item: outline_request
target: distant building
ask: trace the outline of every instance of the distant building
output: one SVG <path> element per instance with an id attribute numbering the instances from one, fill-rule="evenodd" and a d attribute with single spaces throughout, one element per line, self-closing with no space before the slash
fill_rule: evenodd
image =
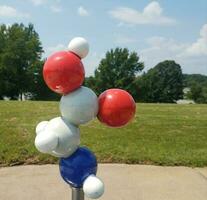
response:
<path id="1" fill-rule="evenodd" d="M 20 94 L 17 99 L 18 101 L 22 101 L 31 100 L 33 98 L 33 94 L 29 92 L 25 93 L 23 93 L 22 96 L 22 99 Z M 11 99 L 10 97 L 4 96 L 3 95 L 3 100 L 8 101 L 12 100 Z"/>
<path id="2" fill-rule="evenodd" d="M 18 99 L 19 101 L 23 100 L 21 101 L 31 100 L 33 96 L 32 93 L 28 92 L 22 94 L 22 100 L 20 94 Z"/>
<path id="3" fill-rule="evenodd" d="M 192 100 L 182 99 L 178 100 L 175 102 L 178 104 L 194 104 L 196 103 Z"/>

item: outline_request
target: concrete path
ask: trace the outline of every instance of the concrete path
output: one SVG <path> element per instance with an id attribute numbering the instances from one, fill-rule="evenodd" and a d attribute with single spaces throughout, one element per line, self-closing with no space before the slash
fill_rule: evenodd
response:
<path id="1" fill-rule="evenodd" d="M 102 178 L 105 183 L 105 193 L 100 200 L 207 200 L 207 168 L 195 168 L 195 169 L 184 167 L 162 167 L 154 166 L 136 165 L 114 164 L 101 164 L 99 166 L 98 175 Z M 3 200 L 71 200 L 70 195 L 71 195 L 69 186 L 63 182 L 59 174 L 59 170 L 57 165 L 45 165 L 41 166 L 25 166 L 6 168 L 0 168 L 0 199 Z"/>

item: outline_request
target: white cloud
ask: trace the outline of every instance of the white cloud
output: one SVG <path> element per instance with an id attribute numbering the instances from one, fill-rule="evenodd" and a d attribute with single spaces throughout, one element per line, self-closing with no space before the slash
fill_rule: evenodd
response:
<path id="1" fill-rule="evenodd" d="M 49 7 L 52 12 L 56 13 L 60 13 L 62 11 L 62 7 L 60 5 L 61 1 L 59 0 L 50 0 L 52 1 L 44 0 L 28 0 L 35 6 L 40 6 L 45 4 Z"/>
<path id="2" fill-rule="evenodd" d="M 153 1 L 146 6 L 143 11 L 139 11 L 132 8 L 124 7 L 119 7 L 109 12 L 111 15 L 113 17 L 119 20 L 123 23 L 136 25 L 141 24 L 145 24 L 164 25 L 170 25 L 175 24 L 176 21 L 174 19 L 167 17 L 163 15 L 163 10 L 157 1 Z"/>
<path id="3" fill-rule="evenodd" d="M 28 0 L 33 3 L 32 4 L 36 6 L 40 6 L 45 4 L 49 7 L 52 12 L 56 13 L 60 13 L 62 11 L 62 7 L 60 5 L 61 1 L 59 0 L 54 0 L 50 1 L 46 0 Z"/>
<path id="4" fill-rule="evenodd" d="M 116 25 L 119 27 L 128 27 L 126 28 L 131 27 L 135 27 L 135 25 L 133 24 L 128 24 L 121 22 L 120 22 Z"/>
<path id="5" fill-rule="evenodd" d="M 180 52 L 181 52 L 186 48 L 187 48 L 188 45 L 186 44 L 176 42 L 174 39 L 170 38 L 158 37 L 157 36 L 149 38 L 145 41 L 147 41 L 148 45 L 152 46 L 148 49 L 146 50 L 153 49 L 158 49 L 156 50 L 167 49 L 172 53 L 177 52 L 175 53 Z"/>
<path id="6" fill-rule="evenodd" d="M 50 8 L 52 12 L 56 13 L 60 13 L 62 10 L 62 8 L 58 5 L 51 5 Z"/>
<path id="7" fill-rule="evenodd" d="M 57 46 L 51 46 L 46 48 L 45 51 L 45 56 L 49 56 L 54 53 L 58 51 L 65 50 L 68 48 L 64 45 L 60 43 L 60 44 L 55 45 Z"/>
<path id="8" fill-rule="evenodd" d="M 47 3 L 47 0 L 30 0 L 33 4 L 33 5 L 37 6 Z"/>
<path id="9" fill-rule="evenodd" d="M 207 55 L 207 24 L 204 24 L 200 31 L 200 36 L 197 40 L 197 41 L 193 43 L 190 47 L 187 48 L 185 53 L 187 54 L 185 55 L 196 56 L 203 55 Z"/>
<path id="10" fill-rule="evenodd" d="M 206 50 L 207 45 L 206 40 L 207 42 L 207 34 L 206 23 L 202 28 L 200 32 L 200 38 L 197 39 L 196 42 L 192 43 L 180 43 L 170 38 L 158 37 L 153 37 L 146 40 L 146 41 L 149 46 L 149 47 L 140 51 L 140 56 L 141 60 L 145 62 L 146 70 L 150 68 L 155 66 L 158 63 L 165 60 L 174 60 L 181 65 L 182 68 L 184 73 L 198 73 L 207 74 L 207 48 Z"/>
<path id="11" fill-rule="evenodd" d="M 119 36 L 116 36 L 115 43 L 120 44 L 127 44 L 137 42 L 137 40 L 133 38 L 121 35 L 117 35 Z"/>
<path id="12" fill-rule="evenodd" d="M 25 13 L 23 13 L 19 11 L 15 8 L 10 6 L 4 5 L 0 5 L 0 17 L 12 17 L 10 18 L 16 17 L 21 18 L 25 18 L 29 17 L 29 14 Z"/>
<path id="13" fill-rule="evenodd" d="M 78 15 L 83 16 L 89 16 L 89 13 L 84 7 L 80 6 L 77 11 L 78 13 Z"/>
<path id="14" fill-rule="evenodd" d="M 148 69 L 155 66 L 158 63 L 164 60 L 169 60 L 173 59 L 177 60 L 177 56 L 185 50 L 187 46 L 186 44 L 181 44 L 176 42 L 175 40 L 162 37 L 152 37 L 146 40 L 146 41 L 149 46 L 149 47 L 140 51 L 140 56 L 143 62 L 144 61 L 145 62 L 147 69 Z"/>

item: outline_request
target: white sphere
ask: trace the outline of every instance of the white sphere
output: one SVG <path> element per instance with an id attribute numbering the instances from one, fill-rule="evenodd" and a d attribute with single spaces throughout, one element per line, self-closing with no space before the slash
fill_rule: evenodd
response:
<path id="1" fill-rule="evenodd" d="M 86 57 L 89 51 L 89 45 L 86 39 L 85 39 L 81 37 L 74 37 L 76 38 L 72 39 L 68 45 L 68 50 L 74 53 L 80 57 L 81 58 L 82 58 Z"/>
<path id="2" fill-rule="evenodd" d="M 104 185 L 102 181 L 97 177 L 93 175 L 92 175 L 88 177 L 87 178 L 84 182 L 83 185 L 83 190 L 85 194 L 88 198 L 95 199 L 96 199 L 102 196 L 104 192 Z"/>
<path id="3" fill-rule="evenodd" d="M 57 117 L 49 121 L 49 122 L 46 128 L 47 131 L 55 134 L 58 139 L 58 144 L 55 149 L 50 153 L 53 155 L 59 157 L 67 157 L 74 153 L 77 149 L 80 143 L 80 135 L 79 128 L 77 127 L 65 120 L 61 117 Z"/>
<path id="4" fill-rule="evenodd" d="M 48 123 L 48 121 L 43 121 L 39 123 L 38 124 L 36 127 L 36 134 L 38 134 L 44 130 Z"/>
<path id="5" fill-rule="evenodd" d="M 67 157 L 74 153 L 77 149 L 80 143 L 80 137 L 79 128 L 65 120 L 61 117 L 58 117 L 53 119 L 46 123 L 41 122 L 43 123 L 38 124 L 37 128 L 37 133 L 35 140 L 35 145 L 38 150 L 43 153 L 48 153 L 57 157 Z"/>
<path id="6" fill-rule="evenodd" d="M 48 132 L 44 130 L 45 131 L 43 131 L 39 133 L 38 134 L 35 139 L 35 145 L 38 150 L 43 153 L 49 153 L 55 149 L 57 147 L 58 143 L 58 139 L 54 133 Z"/>
<path id="7" fill-rule="evenodd" d="M 98 100 L 96 95 L 91 89 L 82 86 L 78 89 L 66 95 L 62 96 L 61 100 L 60 101 L 60 110 L 63 117 L 71 123 L 75 124 L 76 125 L 83 124 L 88 122 L 97 116 L 98 110 Z"/>

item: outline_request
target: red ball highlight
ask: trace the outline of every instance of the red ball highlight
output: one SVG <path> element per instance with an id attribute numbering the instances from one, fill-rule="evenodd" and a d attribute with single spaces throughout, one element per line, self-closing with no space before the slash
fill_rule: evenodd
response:
<path id="1" fill-rule="evenodd" d="M 67 51 L 62 51 L 55 53 L 49 57 L 48 58 L 45 63 L 43 69 L 43 76 L 46 83 L 49 88 L 53 91 L 57 93 L 63 94 L 67 94 L 72 91 L 80 87 L 82 84 L 84 80 L 85 73 L 83 65 L 79 57 L 72 53 Z"/>
<path id="2" fill-rule="evenodd" d="M 129 93 L 124 90 L 120 89 L 109 89 L 105 91 L 99 96 L 99 106 L 98 119 L 103 123 L 111 127 L 120 127 L 125 125 L 134 117 L 136 110 L 136 106 L 135 102 L 133 98 Z"/>

